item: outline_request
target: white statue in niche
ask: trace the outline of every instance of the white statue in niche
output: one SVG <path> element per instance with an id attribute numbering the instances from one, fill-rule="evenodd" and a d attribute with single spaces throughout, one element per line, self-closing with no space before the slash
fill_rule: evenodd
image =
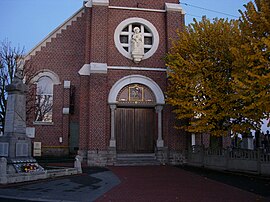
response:
<path id="1" fill-rule="evenodd" d="M 140 29 L 139 27 L 135 27 L 134 30 L 134 34 L 132 35 L 131 44 L 131 55 L 135 63 L 139 63 L 142 59 L 144 55 L 144 50 L 143 37 L 141 32 L 140 34 Z"/>

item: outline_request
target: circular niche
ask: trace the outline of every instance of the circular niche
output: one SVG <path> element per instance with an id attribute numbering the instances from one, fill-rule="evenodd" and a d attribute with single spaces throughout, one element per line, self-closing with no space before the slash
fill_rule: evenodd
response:
<path id="1" fill-rule="evenodd" d="M 114 38 L 115 43 L 116 47 L 121 54 L 127 58 L 132 60 L 131 51 L 131 42 L 132 36 L 134 33 L 134 29 L 135 27 L 139 27 L 141 33 L 143 37 L 142 37 L 144 49 L 144 55 L 142 59 L 142 60 L 150 58 L 156 51 L 158 47 L 159 43 L 159 36 L 157 30 L 154 26 L 153 24 L 146 20 L 141 18 L 130 18 L 121 22 L 117 27 L 115 31 Z"/>

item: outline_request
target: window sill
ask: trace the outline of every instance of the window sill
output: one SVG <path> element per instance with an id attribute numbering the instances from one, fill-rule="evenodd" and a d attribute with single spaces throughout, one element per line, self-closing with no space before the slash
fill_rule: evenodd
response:
<path id="1" fill-rule="evenodd" d="M 42 125 L 49 126 L 54 125 L 54 122 L 33 122 L 34 125 Z"/>

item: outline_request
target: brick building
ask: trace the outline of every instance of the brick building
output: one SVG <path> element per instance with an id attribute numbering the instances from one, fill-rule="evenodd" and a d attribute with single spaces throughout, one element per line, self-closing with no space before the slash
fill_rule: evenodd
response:
<path id="1" fill-rule="evenodd" d="M 29 126 L 35 129 L 34 142 L 41 142 L 42 148 L 42 155 L 65 155 L 78 153 L 86 159 L 89 165 L 110 165 L 114 164 L 119 154 L 136 154 L 147 153 L 155 155 L 158 160 L 173 163 L 179 163 L 187 144 L 187 136 L 182 132 L 174 129 L 175 120 L 169 106 L 165 105 L 165 94 L 167 82 L 166 66 L 163 58 L 171 45 L 171 40 L 177 37 L 176 30 L 184 27 L 184 13 L 177 0 L 151 0 L 147 1 L 135 0 L 90 0 L 85 2 L 82 8 L 54 31 L 44 40 L 28 53 L 26 57 L 35 73 L 32 83 L 36 85 L 36 94 L 35 111 L 30 117 Z"/>

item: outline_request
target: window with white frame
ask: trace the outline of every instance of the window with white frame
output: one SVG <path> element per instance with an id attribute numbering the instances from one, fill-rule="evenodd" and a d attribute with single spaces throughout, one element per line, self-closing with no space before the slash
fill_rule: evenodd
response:
<path id="1" fill-rule="evenodd" d="M 50 77 L 46 76 L 43 76 L 39 78 L 36 83 L 37 84 L 36 93 L 35 113 L 35 122 L 52 122 L 52 117 L 53 97 L 53 81 Z"/>
<path id="2" fill-rule="evenodd" d="M 127 58 L 132 59 L 131 54 L 131 42 L 132 36 L 134 33 L 134 28 L 137 27 L 140 29 L 140 33 L 142 34 L 143 38 L 142 38 L 144 46 L 144 55 L 142 59 L 142 60 L 146 59 L 150 57 L 155 53 L 158 48 L 159 44 L 159 35 L 157 30 L 154 25 L 150 22 L 144 19 L 140 18 L 128 18 L 120 23 L 115 30 L 114 37 L 114 39 L 116 47 L 121 54 Z"/>

